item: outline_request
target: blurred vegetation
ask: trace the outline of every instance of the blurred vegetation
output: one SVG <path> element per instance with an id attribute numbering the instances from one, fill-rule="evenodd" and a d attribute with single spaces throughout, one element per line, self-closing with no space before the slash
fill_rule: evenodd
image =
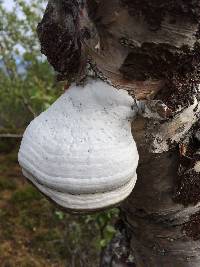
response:
<path id="1" fill-rule="evenodd" d="M 0 114 L 0 267 L 18 267 L 65 266 L 74 267 L 85 266 L 92 267 L 98 266 L 99 256 L 102 250 L 110 240 L 115 232 L 114 225 L 118 217 L 118 209 L 112 209 L 106 212 L 97 213 L 93 215 L 71 215 L 62 211 L 44 197 L 31 185 L 23 177 L 17 161 L 17 153 L 20 140 L 2 137 L 1 135 L 9 133 L 21 134 L 32 119 L 48 107 L 62 92 L 62 86 L 56 83 L 54 79 L 54 72 L 40 52 L 40 48 L 36 34 L 36 27 L 41 18 L 43 12 L 45 1 L 37 0 L 31 1 L 16 0 L 12 12 L 8 12 L 0 0 Z"/>
<path id="2" fill-rule="evenodd" d="M 40 52 L 40 48 L 36 32 L 37 23 L 41 20 L 42 13 L 44 8 L 44 1 L 35 0 L 27 1 L 17 0 L 13 9 L 13 11 L 7 12 L 2 3 L 0 6 L 0 28 L 1 32 L 0 37 L 0 93 L 0 122 L 3 127 L 10 130 L 23 129 L 31 119 L 49 106 L 61 92 L 60 87 L 54 83 L 54 74 L 50 66 Z"/>
<path id="3" fill-rule="evenodd" d="M 72 267 L 94 267 L 98 266 L 101 252 L 113 236 L 115 232 L 114 225 L 118 216 L 118 211 L 116 208 L 106 212 L 96 213 L 92 215 L 72 215 L 64 212 L 52 203 L 47 200 L 41 193 L 30 184 L 26 180 L 22 175 L 17 160 L 18 145 L 15 150 L 9 153 L 0 153 L 0 267 L 30 266 L 37 267 L 63 267 L 67 266 Z"/>

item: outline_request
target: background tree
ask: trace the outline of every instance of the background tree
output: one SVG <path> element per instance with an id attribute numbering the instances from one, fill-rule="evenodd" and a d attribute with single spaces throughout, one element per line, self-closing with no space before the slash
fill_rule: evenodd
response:
<path id="1" fill-rule="evenodd" d="M 87 0 L 85 6 L 83 1 L 60 1 L 50 0 L 44 16 L 38 27 L 38 32 L 43 52 L 60 76 L 67 79 L 69 83 L 73 80 L 80 81 L 83 77 L 88 75 L 88 63 L 98 77 L 118 87 L 127 89 L 130 93 L 143 103 L 143 108 L 139 111 L 144 115 L 134 122 L 133 133 L 137 141 L 140 157 L 140 164 L 138 170 L 138 181 L 132 195 L 122 206 L 122 218 L 125 226 L 121 228 L 122 234 L 127 235 L 130 251 L 115 260 L 111 255 L 109 261 L 116 261 L 124 267 L 128 263 L 131 250 L 134 253 L 136 266 L 167 266 L 196 267 L 200 265 L 199 218 L 199 134 L 198 130 L 199 108 L 199 70 L 200 58 L 199 39 L 200 5 L 199 1 L 145 1 L 130 0 L 93 1 Z M 108 263 L 109 259 L 108 252 L 102 261 L 102 266 L 115 266 L 113 262 Z"/>

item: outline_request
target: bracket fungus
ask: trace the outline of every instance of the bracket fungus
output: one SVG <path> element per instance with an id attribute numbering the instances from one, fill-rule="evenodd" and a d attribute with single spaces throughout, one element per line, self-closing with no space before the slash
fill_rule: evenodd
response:
<path id="1" fill-rule="evenodd" d="M 135 142 L 131 133 L 131 121 L 134 117 L 136 112 L 134 99 L 124 90 L 118 90 L 104 82 L 97 80 L 90 80 L 84 87 L 73 85 L 47 110 L 34 119 L 25 131 L 18 157 L 24 175 L 43 193 L 59 205 L 69 210 L 82 212 L 102 209 L 119 203 L 123 200 L 131 193 L 136 181 L 136 170 L 138 163 L 138 154 Z"/>

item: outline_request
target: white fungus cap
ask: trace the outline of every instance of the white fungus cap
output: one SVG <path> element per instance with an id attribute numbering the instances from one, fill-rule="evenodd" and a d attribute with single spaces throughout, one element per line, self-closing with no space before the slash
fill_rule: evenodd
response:
<path id="1" fill-rule="evenodd" d="M 132 136 L 130 118 L 134 117 L 134 111 L 132 108 L 134 101 L 124 90 L 117 90 L 113 87 L 101 81 L 91 80 L 85 87 L 73 85 L 47 110 L 34 119 L 25 131 L 18 156 L 19 162 L 22 167 L 24 175 L 42 192 L 62 207 L 76 211 L 88 211 L 100 209 L 117 204 L 123 200 L 131 193 L 136 181 L 136 170 L 138 163 L 138 154 L 135 142 Z"/>

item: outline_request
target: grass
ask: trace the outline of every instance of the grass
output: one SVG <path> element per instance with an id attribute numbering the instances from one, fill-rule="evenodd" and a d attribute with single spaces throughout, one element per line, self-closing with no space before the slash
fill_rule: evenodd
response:
<path id="1" fill-rule="evenodd" d="M 14 190 L 16 189 L 16 185 L 15 181 L 11 181 L 13 180 L 6 178 L 8 177 L 1 177 L 0 182 L 0 191 L 9 190 Z"/>
<path id="2" fill-rule="evenodd" d="M 32 186 L 27 185 L 27 186 L 21 189 L 16 190 L 13 194 L 11 198 L 11 201 L 17 205 L 24 205 L 22 206 L 31 205 L 29 204 L 35 201 L 40 200 L 42 199 L 42 195 Z"/>
<path id="3" fill-rule="evenodd" d="M 101 250 L 110 240 L 115 232 L 113 225 L 117 219 L 118 215 L 118 209 L 113 209 L 107 212 L 103 212 L 92 215 L 72 215 L 65 213 L 52 203 L 47 200 L 42 194 L 30 184 L 26 180 L 21 174 L 21 170 L 17 162 L 17 156 L 18 146 L 13 149 L 0 154 L 0 267 L 14 267 L 18 266 L 23 267 L 60 267 L 73 266 L 77 267 L 82 266 L 94 267 L 98 266 L 99 257 Z"/>

